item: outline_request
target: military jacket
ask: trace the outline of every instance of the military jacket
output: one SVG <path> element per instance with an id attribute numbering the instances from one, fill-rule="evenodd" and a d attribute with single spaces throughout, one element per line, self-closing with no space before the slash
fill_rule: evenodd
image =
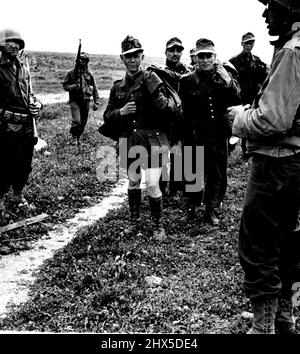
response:
<path id="1" fill-rule="evenodd" d="M 2 140 L 5 136 L 33 138 L 33 121 L 29 109 L 30 86 L 29 83 L 30 73 L 24 64 L 17 58 L 14 63 L 15 65 L 7 58 L 2 51 L 0 54 L 0 130 L 1 138 Z"/>
<path id="2" fill-rule="evenodd" d="M 3 109 L 19 113 L 28 113 L 29 97 L 29 73 L 27 69 L 19 59 L 16 59 L 15 64 L 15 68 L 10 60 L 5 56 L 3 52 L 0 52 L 0 109 Z"/>
<path id="3" fill-rule="evenodd" d="M 243 104 L 252 104 L 252 103 L 262 84 L 266 78 L 268 73 L 267 65 L 257 56 L 256 56 L 251 53 L 248 55 L 243 52 L 238 55 L 228 60 L 234 65 L 238 72 L 238 81 L 241 88 L 241 98 Z"/>
<path id="4" fill-rule="evenodd" d="M 154 129 L 162 131 L 166 130 L 166 122 L 164 120 L 163 112 L 167 112 L 174 111 L 174 107 L 171 106 L 171 102 L 165 95 L 163 88 L 163 84 L 161 80 L 154 72 L 141 70 L 132 77 L 127 75 L 122 79 L 115 81 L 111 89 L 107 107 L 104 113 L 104 122 L 111 122 L 120 133 L 119 135 L 124 137 L 129 135 L 138 130 L 149 130 Z M 125 116 L 120 116 L 120 109 L 126 105 L 128 101 L 135 101 L 137 108 L 136 113 Z"/>
<path id="5" fill-rule="evenodd" d="M 184 120 L 184 140 L 185 144 L 196 144 L 200 145 L 215 141 L 221 138 L 224 139 L 231 135 L 231 128 L 230 123 L 227 117 L 227 107 L 240 103 L 239 86 L 235 79 L 232 78 L 230 86 L 228 88 L 223 81 L 218 79 L 213 71 L 209 73 L 199 72 L 197 70 L 182 77 L 180 83 L 179 94 L 182 100 Z M 233 76 L 229 73 L 231 77 Z"/>
<path id="6" fill-rule="evenodd" d="M 87 70 L 88 69 L 83 70 L 82 74 L 82 92 L 79 90 L 74 90 L 73 87 L 74 84 L 77 84 L 77 79 L 75 73 L 75 69 L 71 69 L 67 74 L 64 80 L 63 85 L 64 89 L 69 92 L 69 102 L 79 102 L 83 99 L 84 100 L 90 100 L 93 95 L 94 103 L 99 103 L 99 95 L 97 85 L 94 77 L 91 71 Z"/>

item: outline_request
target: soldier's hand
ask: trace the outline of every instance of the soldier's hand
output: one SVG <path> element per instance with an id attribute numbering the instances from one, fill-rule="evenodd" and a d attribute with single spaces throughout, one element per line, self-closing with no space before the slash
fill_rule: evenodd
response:
<path id="1" fill-rule="evenodd" d="M 244 112 L 250 108 L 250 105 L 248 104 L 244 106 L 241 105 L 229 107 L 227 109 L 228 116 L 231 121 L 233 122 L 233 121 L 236 116 L 240 116 L 243 115 Z"/>
<path id="2" fill-rule="evenodd" d="M 29 110 L 32 115 L 38 115 L 40 110 L 42 107 L 42 106 L 41 102 L 40 102 L 36 100 L 32 100 L 29 105 Z"/>
<path id="3" fill-rule="evenodd" d="M 230 86 L 232 80 L 226 69 L 225 70 L 224 66 L 219 63 L 218 62 L 215 66 L 216 73 L 219 75 L 226 84 L 228 86 Z"/>
<path id="4" fill-rule="evenodd" d="M 73 84 L 69 86 L 70 90 L 73 90 L 71 91 L 76 90 L 80 90 L 80 84 L 78 83 L 74 83 L 76 84 Z"/>
<path id="5" fill-rule="evenodd" d="M 94 103 L 93 106 L 93 111 L 96 111 L 98 108 L 99 107 L 99 103 Z"/>
<path id="6" fill-rule="evenodd" d="M 131 101 L 129 102 L 128 102 L 125 106 L 120 109 L 120 113 L 121 115 L 125 115 L 134 114 L 136 111 L 136 106 L 135 102 Z"/>

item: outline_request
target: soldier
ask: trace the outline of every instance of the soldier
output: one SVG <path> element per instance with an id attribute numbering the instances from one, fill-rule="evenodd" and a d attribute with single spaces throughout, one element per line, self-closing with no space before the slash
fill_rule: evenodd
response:
<path id="1" fill-rule="evenodd" d="M 128 197 L 131 225 L 128 232 L 134 231 L 140 220 L 141 191 L 140 187 L 141 179 L 141 169 L 145 169 L 145 177 L 151 213 L 155 225 L 154 238 L 164 238 L 165 233 L 161 219 L 162 209 L 162 194 L 158 184 L 162 171 L 162 167 L 168 163 L 168 140 L 165 132 L 166 128 L 164 120 L 165 115 L 175 110 L 173 102 L 165 96 L 163 89 L 163 83 L 153 71 L 142 70 L 141 65 L 144 58 L 143 49 L 138 39 L 128 35 L 121 44 L 122 52 L 120 56 L 122 61 L 126 68 L 126 74 L 123 79 L 115 81 L 110 93 L 108 104 L 103 116 L 105 124 L 110 124 L 115 131 L 119 131 L 119 144 L 120 166 L 126 168 L 129 181 L 128 190 Z M 140 157 L 136 158 L 139 153 Z"/>
<path id="2" fill-rule="evenodd" d="M 181 76 L 189 72 L 189 70 L 181 61 L 181 59 L 184 48 L 180 39 L 176 37 L 173 37 L 167 41 L 165 53 L 166 57 L 165 70 L 167 74 L 166 78 L 168 82 L 173 88 L 177 93 L 179 89 L 179 83 Z M 181 127 L 176 125 L 169 127 L 169 135 L 170 144 L 172 147 L 173 154 L 171 155 L 170 165 L 167 167 L 169 171 L 163 174 L 162 176 L 169 175 L 169 190 L 170 196 L 173 196 L 179 191 L 183 189 L 182 182 L 174 180 L 175 171 L 174 170 L 174 161 L 176 158 L 175 154 L 182 155 L 181 148 L 180 133 Z M 160 184 L 163 194 L 166 193 L 167 187 L 167 181 L 160 181 Z"/>
<path id="3" fill-rule="evenodd" d="M 251 32 L 247 32 L 242 36 L 242 40 L 241 44 L 243 48 L 241 53 L 231 58 L 229 61 L 234 65 L 238 72 L 238 80 L 241 90 L 241 96 L 242 104 L 246 105 L 247 104 L 251 105 L 262 84 L 266 78 L 268 72 L 267 65 L 257 56 L 252 54 L 252 50 L 254 46 L 255 42 L 255 37 Z M 242 143 L 243 159 L 246 160 L 248 159 L 246 152 L 246 140 L 242 138 Z"/>
<path id="4" fill-rule="evenodd" d="M 189 67 L 188 67 L 190 71 L 191 71 L 195 70 L 196 63 L 195 50 L 193 47 L 190 51 L 190 59 L 191 61 Z"/>
<path id="5" fill-rule="evenodd" d="M 24 49 L 25 43 L 19 32 L 12 29 L 4 29 L 0 31 L 0 140 L 0 210 L 4 214 L 5 207 L 4 200 L 4 196 L 11 186 L 13 191 L 12 201 L 18 205 L 28 206 L 28 203 L 23 194 L 24 187 L 30 175 L 33 152 L 36 141 L 34 119 L 39 114 L 42 104 L 36 100 L 31 91 L 30 78 L 30 74 L 27 67 L 22 63 L 18 56 L 20 51 Z"/>
<path id="6" fill-rule="evenodd" d="M 195 54 L 197 63 L 196 70 L 183 76 L 180 81 L 180 87 L 179 92 L 182 102 L 184 117 L 184 138 L 183 142 L 184 150 L 184 160 L 188 160 L 193 161 L 193 167 L 197 162 L 196 149 L 199 145 L 204 147 L 204 172 L 205 176 L 204 197 L 205 210 L 204 217 L 204 221 L 216 226 L 219 222 L 217 211 L 225 195 L 227 184 L 227 138 L 231 133 L 231 129 L 226 116 L 227 112 L 227 107 L 235 103 L 239 102 L 239 87 L 229 70 L 225 69 L 224 65 L 217 61 L 214 44 L 211 40 L 204 38 L 200 38 L 196 43 L 196 49 Z M 195 218 L 195 208 L 202 203 L 203 190 L 189 192 L 186 186 L 190 184 L 187 180 L 185 184 L 184 199 L 186 207 L 186 216 L 185 220 L 188 222 Z M 191 159 L 187 154 L 186 147 L 192 147 L 193 151 Z"/>
<path id="7" fill-rule="evenodd" d="M 275 333 L 275 329 L 282 334 L 290 334 L 295 332 L 295 319 L 293 315 L 293 307 L 298 304 L 292 292 L 298 289 L 300 278 L 300 128 L 300 2 L 296 0 L 258 0 L 266 5 L 263 15 L 267 24 L 269 35 L 279 37 L 271 43 L 275 47 L 269 74 L 251 108 L 244 106 L 231 107 L 228 111 L 233 123 L 233 132 L 236 137 L 247 138 L 247 149 L 253 158 L 244 201 L 239 234 L 239 256 L 245 275 L 244 284 L 246 293 L 250 300 L 254 316 L 252 326 L 248 333 L 254 334 Z"/>
<path id="8" fill-rule="evenodd" d="M 68 72 L 64 80 L 63 85 L 64 89 L 69 92 L 69 101 L 72 118 L 70 132 L 72 136 L 73 140 L 77 141 L 77 145 L 80 145 L 80 137 L 84 131 L 88 118 L 89 113 L 91 96 L 93 96 L 93 110 L 96 111 L 99 106 L 99 95 L 97 85 L 92 72 L 88 69 L 89 55 L 83 51 L 80 55 L 78 66 Z M 79 75 L 81 75 L 82 85 L 80 85 L 80 79 Z"/>

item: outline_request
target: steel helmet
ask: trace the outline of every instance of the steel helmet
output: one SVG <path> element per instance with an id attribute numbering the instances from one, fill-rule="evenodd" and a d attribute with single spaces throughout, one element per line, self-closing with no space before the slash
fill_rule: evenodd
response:
<path id="1" fill-rule="evenodd" d="M 281 5 L 285 7 L 292 13 L 300 14 L 300 1 L 298 0 L 273 0 L 274 1 Z M 271 0 L 260 0 L 258 1 L 262 3 L 265 5 L 267 5 Z"/>
<path id="2" fill-rule="evenodd" d="M 20 44 L 20 50 L 24 49 L 25 45 L 25 43 L 21 36 L 19 32 L 13 29 L 7 28 L 6 28 L 0 31 L 0 46 L 5 46 L 6 42 L 9 41 L 14 41 Z"/>
<path id="3" fill-rule="evenodd" d="M 80 58 L 83 59 L 85 59 L 88 63 L 89 61 L 89 57 L 88 53 L 85 52 L 81 52 L 80 54 Z"/>

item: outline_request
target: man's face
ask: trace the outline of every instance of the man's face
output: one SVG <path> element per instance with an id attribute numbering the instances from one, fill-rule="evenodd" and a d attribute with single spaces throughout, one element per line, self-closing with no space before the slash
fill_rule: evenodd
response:
<path id="1" fill-rule="evenodd" d="M 213 68 L 216 61 L 216 55 L 213 53 L 206 52 L 208 53 L 203 52 L 205 53 L 199 53 L 199 54 L 195 56 L 197 65 L 197 70 L 200 71 L 211 71 Z"/>
<path id="2" fill-rule="evenodd" d="M 17 57 L 20 49 L 20 44 L 16 42 L 12 41 L 6 41 L 6 44 L 3 51 L 7 56 L 9 59 L 13 59 Z"/>
<path id="3" fill-rule="evenodd" d="M 139 71 L 142 61 L 144 58 L 144 56 L 142 52 L 132 52 L 134 53 L 130 53 L 123 55 L 120 56 L 122 61 L 124 64 L 128 73 L 131 75 L 132 75 Z"/>
<path id="4" fill-rule="evenodd" d="M 176 64 L 180 61 L 182 54 L 182 48 L 177 46 L 174 46 L 165 50 L 167 51 L 165 52 L 167 60 Z"/>
<path id="5" fill-rule="evenodd" d="M 88 59 L 84 57 L 80 57 L 79 60 L 80 65 L 82 66 L 86 66 L 88 63 Z"/>
<path id="6" fill-rule="evenodd" d="M 289 15 L 283 6 L 281 6 L 275 2 L 271 1 L 265 10 L 262 15 L 266 20 L 265 21 L 267 24 L 268 32 L 270 36 L 275 36 L 280 35 L 284 33 L 288 30 L 290 29 L 289 26 L 290 20 Z"/>
<path id="7" fill-rule="evenodd" d="M 255 41 L 254 40 L 250 40 L 246 42 L 242 42 L 243 50 L 244 52 L 249 53 L 251 52 L 254 46 Z"/>

